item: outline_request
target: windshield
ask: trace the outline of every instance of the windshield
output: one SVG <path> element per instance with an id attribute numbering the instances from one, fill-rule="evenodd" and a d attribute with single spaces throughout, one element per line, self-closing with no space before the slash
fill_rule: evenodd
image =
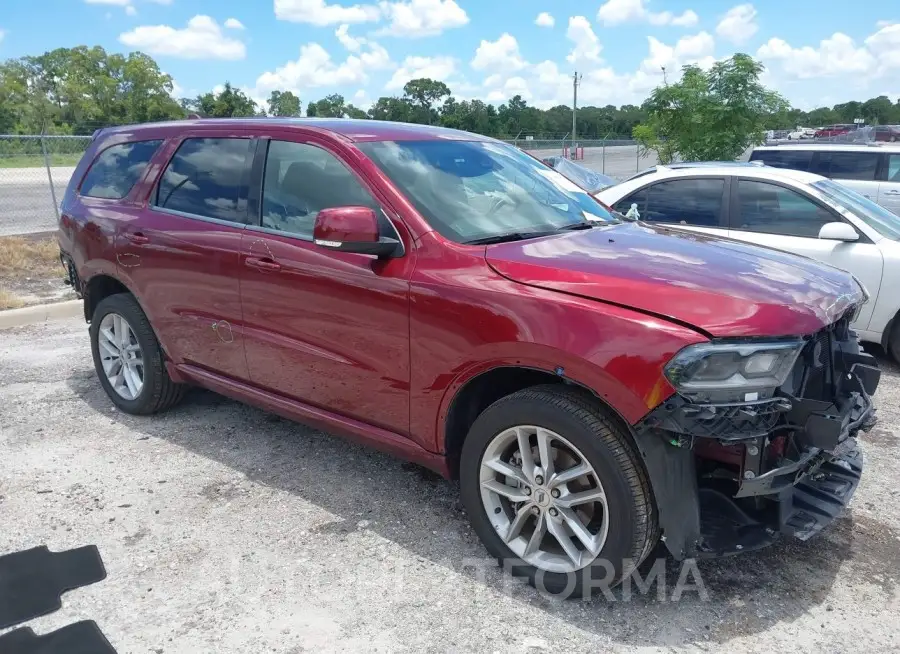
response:
<path id="1" fill-rule="evenodd" d="M 812 183 L 814 187 L 824 194 L 828 199 L 856 215 L 883 236 L 892 240 L 900 240 L 900 217 L 889 210 L 853 190 L 830 180 L 822 180 Z"/>
<path id="2" fill-rule="evenodd" d="M 425 141 L 377 142 L 360 143 L 358 147 L 375 162 L 409 199 L 434 229 L 445 237 L 458 242 L 471 242 L 514 234 L 520 238 L 540 235 L 583 225 L 588 228 L 593 221 L 612 222 L 616 220 L 605 207 L 562 175 L 512 146 L 495 142 L 429 140 Z"/>

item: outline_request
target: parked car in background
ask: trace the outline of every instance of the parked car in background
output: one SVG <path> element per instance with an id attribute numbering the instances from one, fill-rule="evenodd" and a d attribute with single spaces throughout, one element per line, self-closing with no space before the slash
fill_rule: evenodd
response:
<path id="1" fill-rule="evenodd" d="M 772 167 L 791 169 L 814 173 L 840 182 L 875 202 L 900 215 L 900 146 L 865 144 L 810 144 L 778 146 L 760 146 L 753 149 L 749 161 L 760 162 Z"/>
<path id="2" fill-rule="evenodd" d="M 788 133 L 787 138 L 789 140 L 802 140 L 811 139 L 815 137 L 815 130 L 808 128 L 802 128 L 795 130 Z"/>
<path id="3" fill-rule="evenodd" d="M 594 171 L 580 164 L 575 163 L 563 156 L 551 156 L 541 160 L 546 164 L 563 175 L 583 190 L 593 194 L 616 184 L 616 180 L 606 175 Z"/>
<path id="4" fill-rule="evenodd" d="M 626 213 L 635 205 L 641 220 L 707 234 L 718 235 L 814 258 L 850 272 L 867 288 L 872 300 L 856 315 L 853 325 L 863 340 L 880 344 L 900 362 L 900 236 L 900 217 L 841 184 L 811 173 L 747 164 L 679 164 L 653 168 L 597 195 L 600 200 L 619 212 Z M 786 153 L 795 153 L 795 148 L 783 148 Z"/>
<path id="5" fill-rule="evenodd" d="M 863 288 L 851 275 L 818 262 L 725 239 L 621 220 L 559 173 L 512 146 L 477 135 L 434 127 L 354 120 L 241 119 L 185 121 L 101 130 L 77 166 L 64 197 L 58 235 L 63 259 L 84 305 L 96 373 L 109 399 L 125 413 L 152 414 L 174 406 L 191 383 L 370 444 L 460 480 L 460 498 L 481 542 L 507 569 L 556 594 L 582 593 L 621 581 L 662 541 L 676 558 L 733 554 L 767 545 L 783 534 L 808 539 L 833 520 L 852 497 L 863 467 L 854 436 L 874 423 L 872 399 L 880 374 L 848 325 L 861 312 L 871 313 Z M 683 211 L 700 207 L 708 196 L 691 188 Z M 824 511 L 805 509 L 812 495 Z"/>
<path id="6" fill-rule="evenodd" d="M 873 128 L 874 134 L 874 138 L 876 141 L 887 142 L 897 142 L 900 138 L 900 126 L 896 125 L 880 125 Z"/>
<path id="7" fill-rule="evenodd" d="M 819 129 L 814 134 L 814 138 L 832 138 L 846 135 L 854 131 L 859 127 L 855 124 L 836 124 Z"/>

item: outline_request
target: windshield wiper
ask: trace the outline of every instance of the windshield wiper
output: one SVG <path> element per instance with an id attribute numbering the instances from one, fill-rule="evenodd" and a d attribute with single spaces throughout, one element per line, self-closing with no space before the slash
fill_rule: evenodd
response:
<path id="1" fill-rule="evenodd" d="M 596 225 L 589 221 L 574 223 L 560 228 L 556 231 L 574 231 L 578 230 L 591 229 L 595 227 Z"/>
<path id="2" fill-rule="evenodd" d="M 484 237 L 464 241 L 465 244 L 492 244 L 530 239 L 545 236 L 552 235 L 558 232 L 554 231 L 511 232 L 507 233 Z"/>

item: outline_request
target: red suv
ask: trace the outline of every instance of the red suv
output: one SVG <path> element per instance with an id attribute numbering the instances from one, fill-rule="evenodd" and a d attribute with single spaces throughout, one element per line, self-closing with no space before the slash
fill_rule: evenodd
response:
<path id="1" fill-rule="evenodd" d="M 786 533 L 806 540 L 839 514 L 859 483 L 862 462 L 854 436 L 874 423 L 872 401 L 880 372 L 848 326 L 868 296 L 851 275 L 811 260 L 718 238 L 629 221 L 610 211 L 557 172 L 510 145 L 454 130 L 370 121 L 200 120 L 102 130 L 78 165 L 64 199 L 58 240 L 73 284 L 82 295 L 98 379 L 115 405 L 129 414 L 152 414 L 174 406 L 190 383 L 366 443 L 460 480 L 460 495 L 475 529 L 489 551 L 512 571 L 553 592 L 569 594 L 619 582 L 661 541 L 676 558 L 717 556 L 756 549 Z"/>

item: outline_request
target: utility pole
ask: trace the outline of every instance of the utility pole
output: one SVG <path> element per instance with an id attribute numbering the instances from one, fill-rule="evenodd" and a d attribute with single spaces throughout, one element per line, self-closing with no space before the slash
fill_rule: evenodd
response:
<path id="1" fill-rule="evenodd" d="M 577 100 L 577 89 L 583 75 L 579 75 L 577 71 L 573 74 L 573 97 L 572 120 L 572 138 L 573 148 L 576 135 L 576 122 Z"/>

